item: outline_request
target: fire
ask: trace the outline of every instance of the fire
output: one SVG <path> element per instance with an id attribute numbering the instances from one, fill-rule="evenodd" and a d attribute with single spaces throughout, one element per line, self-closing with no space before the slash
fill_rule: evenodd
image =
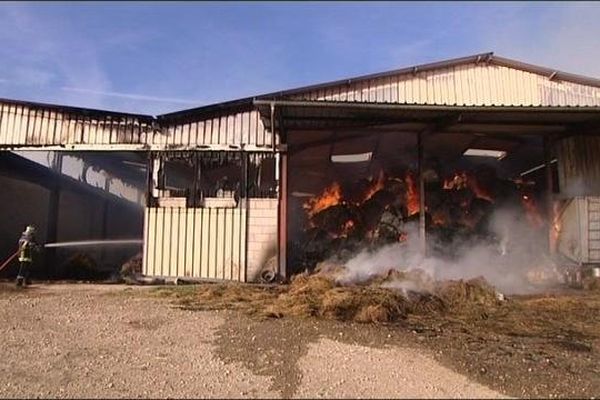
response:
<path id="1" fill-rule="evenodd" d="M 443 189 L 448 190 L 459 190 L 468 188 L 472 191 L 476 198 L 484 199 L 492 203 L 494 202 L 493 196 L 481 185 L 475 177 L 471 175 L 464 171 L 460 172 L 457 172 L 450 178 L 445 179 L 443 183 Z"/>
<path id="2" fill-rule="evenodd" d="M 456 172 L 453 177 L 445 179 L 443 185 L 443 189 L 448 190 L 458 190 L 463 189 L 467 187 L 468 178 L 466 172 Z"/>
<path id="3" fill-rule="evenodd" d="M 420 201 L 419 192 L 416 186 L 415 180 L 412 173 L 408 172 L 405 177 L 405 182 L 407 187 L 406 194 L 408 216 L 414 215 L 420 211 Z"/>
<path id="4" fill-rule="evenodd" d="M 351 232 L 355 225 L 354 221 L 353 220 L 349 220 L 345 222 L 342 228 L 342 236 L 346 236 Z"/>
<path id="5" fill-rule="evenodd" d="M 550 244 L 552 252 L 556 251 L 561 230 L 562 230 L 562 223 L 561 218 L 563 210 L 562 205 L 560 201 L 553 201 L 553 215 L 552 228 L 550 232 Z"/>
<path id="6" fill-rule="evenodd" d="M 447 224 L 448 222 L 447 214 L 441 211 L 437 210 L 432 212 L 431 216 L 433 224 L 437 226 L 443 226 Z"/>
<path id="7" fill-rule="evenodd" d="M 383 170 L 380 170 L 380 172 L 377 179 L 376 180 L 372 180 L 372 184 L 371 185 L 367 190 L 364 196 L 363 201 L 363 202 L 368 200 L 376 193 L 380 190 L 384 188 L 385 184 L 385 176 Z"/>
<path id="8" fill-rule="evenodd" d="M 302 207 L 307 210 L 308 217 L 311 217 L 323 210 L 341 203 L 342 199 L 342 192 L 341 187 L 336 181 L 333 184 L 326 188 L 321 195 L 312 198 L 307 201 Z"/>
<path id="9" fill-rule="evenodd" d="M 544 221 L 542 216 L 539 210 L 536 200 L 531 195 L 524 194 L 522 197 L 522 203 L 524 208 L 526 212 L 526 216 L 531 225 L 536 228 L 540 228 L 544 225 Z"/>

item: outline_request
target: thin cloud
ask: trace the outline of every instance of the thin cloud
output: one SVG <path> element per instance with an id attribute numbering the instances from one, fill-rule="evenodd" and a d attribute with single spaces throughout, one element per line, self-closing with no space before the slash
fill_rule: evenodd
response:
<path id="1" fill-rule="evenodd" d="M 181 104 L 196 105 L 200 104 L 200 101 L 189 100 L 177 98 L 161 97 L 130 93 L 114 92 L 103 91 L 83 88 L 69 87 L 63 87 L 60 89 L 69 92 L 86 93 L 110 97 L 114 97 L 145 101 L 165 103 L 174 103 Z"/>

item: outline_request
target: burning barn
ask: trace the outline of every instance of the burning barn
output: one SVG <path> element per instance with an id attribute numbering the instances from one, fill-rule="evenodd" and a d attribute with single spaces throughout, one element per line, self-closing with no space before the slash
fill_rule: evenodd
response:
<path id="1" fill-rule="evenodd" d="M 515 268 L 534 275 L 536 265 L 592 265 L 600 263 L 600 139 L 600 81 L 512 60 L 489 53 L 253 97 L 152 117 L 3 101 L 0 124 L 0 143 L 3 150 L 28 150 L 98 152 L 107 150 L 142 155 L 128 165 L 142 165 L 145 179 L 136 186 L 144 191 L 143 230 L 143 275 L 248 281 L 276 279 L 314 268 L 323 261 L 335 259 L 347 264 L 357 276 L 372 268 L 392 268 L 395 264 L 424 266 L 435 259 L 435 272 L 448 277 L 459 263 L 463 273 L 476 275 L 484 269 L 501 281 Z"/>

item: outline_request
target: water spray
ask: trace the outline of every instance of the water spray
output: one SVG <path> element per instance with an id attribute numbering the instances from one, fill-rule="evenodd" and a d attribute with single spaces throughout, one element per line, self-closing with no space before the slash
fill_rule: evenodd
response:
<path id="1" fill-rule="evenodd" d="M 48 243 L 43 246 L 47 248 L 72 247 L 98 246 L 125 245 L 139 245 L 143 243 L 143 239 L 124 239 L 120 240 L 97 240 L 75 241 L 64 242 Z"/>

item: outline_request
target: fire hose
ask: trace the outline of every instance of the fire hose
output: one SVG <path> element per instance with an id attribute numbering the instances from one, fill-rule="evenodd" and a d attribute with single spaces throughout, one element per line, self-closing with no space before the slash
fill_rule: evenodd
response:
<path id="1" fill-rule="evenodd" d="M 6 259 L 2 265 L 0 265 L 0 271 L 2 271 L 19 253 L 20 249 L 16 249 L 18 250 L 13 254 L 7 259 Z"/>

